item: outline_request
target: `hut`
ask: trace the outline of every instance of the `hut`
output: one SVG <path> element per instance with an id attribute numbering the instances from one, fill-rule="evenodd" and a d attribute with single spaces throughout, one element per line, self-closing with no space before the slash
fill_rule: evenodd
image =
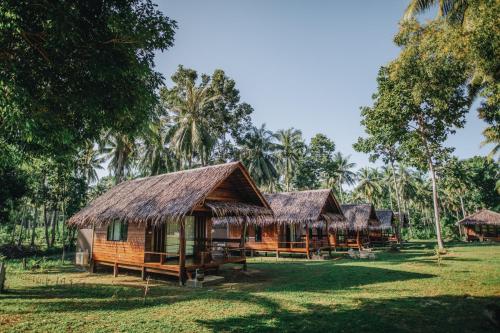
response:
<path id="1" fill-rule="evenodd" d="M 457 222 L 457 225 L 464 228 L 467 241 L 483 241 L 487 240 L 496 241 L 500 241 L 500 213 L 495 212 L 487 209 L 483 209 L 473 214 L 468 216 L 461 220 Z"/>
<path id="2" fill-rule="evenodd" d="M 390 242 L 397 242 L 396 231 L 395 215 L 393 211 L 385 209 L 387 210 L 376 210 L 376 216 L 380 222 L 380 226 L 370 226 L 369 233 L 370 243 L 374 245 L 385 245 Z"/>
<path id="3" fill-rule="evenodd" d="M 278 257 L 280 253 L 294 253 L 305 254 L 308 259 L 312 253 L 331 249 L 327 232 L 329 224 L 344 221 L 345 219 L 342 213 L 340 206 L 330 189 L 317 190 L 265 194 L 265 198 L 269 203 L 273 212 L 274 216 L 268 225 L 252 225 L 247 228 L 245 247 L 250 251 L 275 252 Z M 240 229 L 231 226 L 228 230 L 228 237 L 233 239 L 233 244 L 240 238 Z"/>
<path id="4" fill-rule="evenodd" d="M 380 223 L 378 219 L 374 208 L 372 204 L 345 204 L 340 207 L 347 221 L 334 223 L 329 225 L 331 237 L 331 242 L 335 248 L 356 248 L 360 249 L 370 246 L 370 241 L 369 232 L 370 228 L 378 227 Z"/>
<path id="5" fill-rule="evenodd" d="M 149 272 L 178 276 L 182 284 L 197 269 L 218 269 L 219 265 L 226 263 L 246 263 L 243 247 L 229 249 L 212 244 L 212 223 L 225 223 L 240 228 L 248 224 L 263 223 L 273 214 L 267 202 L 250 177 L 247 171 L 240 162 L 230 163 L 171 173 L 127 181 L 119 184 L 97 198 L 68 221 L 70 225 L 82 228 L 91 228 L 90 255 L 92 269 L 96 265 L 104 265 L 113 266 L 115 276 L 119 268 L 136 269 L 142 271 L 142 276 Z"/>

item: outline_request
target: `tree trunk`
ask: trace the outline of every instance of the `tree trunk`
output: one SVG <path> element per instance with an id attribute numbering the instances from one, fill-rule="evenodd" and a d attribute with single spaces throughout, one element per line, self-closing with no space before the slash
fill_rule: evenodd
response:
<path id="1" fill-rule="evenodd" d="M 21 217 L 20 230 L 18 239 L 17 244 L 17 246 L 21 246 L 23 238 L 23 232 L 25 228 L 26 221 L 25 218 L 26 218 L 25 213 L 26 213 L 24 207 L 22 213 Z"/>
<path id="2" fill-rule="evenodd" d="M 30 247 L 32 247 L 32 249 L 35 245 L 36 232 L 36 228 L 38 223 L 38 208 L 39 207 L 35 206 L 34 217 L 32 223 L 31 238 Z"/>
<path id="3" fill-rule="evenodd" d="M 461 207 L 463 218 L 467 217 L 466 216 L 466 214 L 464 206 L 463 198 L 460 194 L 459 198 L 460 196 L 460 201 Z"/>
<path id="4" fill-rule="evenodd" d="M 52 212 L 51 225 L 51 231 L 50 246 L 53 247 L 55 243 L 56 233 L 56 228 L 58 215 L 58 211 L 57 209 Z"/>
<path id="5" fill-rule="evenodd" d="M 51 247 L 50 246 L 49 230 L 49 226 L 47 214 L 47 208 L 46 203 L 44 203 L 43 207 L 44 229 L 45 237 L 47 248 Z"/>
<path id="6" fill-rule="evenodd" d="M 391 167 L 393 175 L 393 182 L 396 194 L 396 200 L 398 211 L 399 221 L 399 225 L 397 229 L 397 240 L 399 244 L 401 241 L 401 231 L 403 226 L 402 225 L 402 215 L 401 206 L 400 195 L 396 180 L 396 175 L 394 166 L 394 162 L 395 161 L 391 160 Z"/>
<path id="7" fill-rule="evenodd" d="M 442 239 L 440 222 L 439 215 L 439 208 L 437 188 L 436 177 L 433 163 L 432 162 L 431 158 L 430 157 L 428 162 L 429 166 L 429 170 L 431 175 L 432 185 L 433 198 L 434 214 L 436 232 L 436 236 L 439 250 L 440 251 L 444 250 L 444 244 Z"/>

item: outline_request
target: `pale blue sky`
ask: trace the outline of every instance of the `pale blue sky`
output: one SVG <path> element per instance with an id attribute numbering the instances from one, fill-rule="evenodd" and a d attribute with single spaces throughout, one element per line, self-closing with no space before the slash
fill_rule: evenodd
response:
<path id="1" fill-rule="evenodd" d="M 407 2 L 403 0 L 363 1 L 318 1 L 267 0 L 249 1 L 227 0 L 198 1 L 190 0 L 158 0 L 159 8 L 168 16 L 179 23 L 175 39 L 175 46 L 166 52 L 157 56 L 157 69 L 168 79 L 180 63 L 201 73 L 211 73 L 217 68 L 221 68 L 236 81 L 242 100 L 254 106 L 253 122 L 257 125 L 265 123 L 270 130 L 293 127 L 301 129 L 307 140 L 316 133 L 324 133 L 335 141 L 338 150 L 345 154 L 349 154 L 359 167 L 369 164 L 367 155 L 355 152 L 351 146 L 363 132 L 360 122 L 359 106 L 371 105 L 371 97 L 376 88 L 375 80 L 379 67 L 397 56 L 399 49 L 391 42 Z M 456 155 L 462 158 L 487 153 L 487 148 L 480 149 L 481 132 L 485 126 L 477 117 L 477 111 L 471 110 L 466 126 L 449 140 L 449 145 L 456 147 Z"/>

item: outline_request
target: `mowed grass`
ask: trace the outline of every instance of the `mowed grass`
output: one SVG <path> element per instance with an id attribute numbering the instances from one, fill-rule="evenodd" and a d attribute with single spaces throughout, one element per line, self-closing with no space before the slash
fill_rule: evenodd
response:
<path id="1" fill-rule="evenodd" d="M 90 275 L 77 270 L 69 264 L 47 263 L 38 271 L 23 271 L 18 262 L 10 262 L 7 284 L 8 292 L 0 295 L 0 332 L 64 332 L 131 332 L 135 331 L 190 332 L 377 332 L 381 331 L 394 332 L 498 332 L 498 328 L 488 321 L 485 309 L 500 306 L 500 246 L 492 244 L 448 244 L 448 252 L 439 265 L 434 254 L 433 243 L 418 242 L 409 244 L 399 253 L 380 252 L 374 261 L 342 259 L 325 261 L 308 261 L 300 259 L 251 258 L 246 273 L 229 266 L 221 272 L 226 278 L 226 283 L 207 289 L 179 288 L 175 280 L 167 281 L 150 280 L 148 296 L 144 299 L 144 282 L 133 273 L 115 278 L 106 273 Z"/>

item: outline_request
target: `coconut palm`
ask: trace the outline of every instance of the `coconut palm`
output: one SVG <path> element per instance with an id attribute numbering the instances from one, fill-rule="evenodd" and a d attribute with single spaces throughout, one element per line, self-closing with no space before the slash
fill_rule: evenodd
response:
<path id="1" fill-rule="evenodd" d="M 356 196 L 358 199 L 362 199 L 370 203 L 375 203 L 379 195 L 382 191 L 382 187 L 380 183 L 380 176 L 377 170 L 372 168 L 364 167 L 359 170 L 357 174 L 358 180 L 359 180 L 355 189 Z"/>
<path id="2" fill-rule="evenodd" d="M 101 141 L 99 150 L 104 155 L 103 157 L 105 161 L 109 161 L 108 168 L 115 178 L 115 183 L 117 184 L 124 180 L 127 176 L 131 175 L 133 168 L 134 160 L 137 154 L 137 146 L 135 138 L 127 134 L 108 132 Z"/>
<path id="3" fill-rule="evenodd" d="M 466 13 L 471 1 L 469 0 L 411 0 L 405 12 L 404 17 L 406 20 L 426 11 L 435 6 L 437 6 L 438 11 L 437 16 L 440 17 L 445 17 L 456 24 L 456 22 L 463 23 Z"/>
<path id="4" fill-rule="evenodd" d="M 220 96 L 211 96 L 210 86 L 201 86 L 197 87 L 193 82 L 187 82 L 186 89 L 186 93 L 175 99 L 171 106 L 171 112 L 173 116 L 173 133 L 171 142 L 177 154 L 187 162 L 189 168 L 191 168 L 194 157 L 198 156 L 202 165 L 206 165 L 208 157 L 213 146 L 216 140 L 210 130 L 210 122 L 204 111 L 208 104 L 217 100 Z"/>
<path id="5" fill-rule="evenodd" d="M 291 182 L 295 173 L 298 162 L 303 155 L 304 148 L 305 146 L 302 137 L 302 131 L 293 128 L 283 130 L 279 130 L 274 134 L 278 142 L 276 146 L 277 154 L 276 152 L 277 161 L 277 165 L 281 174 L 284 176 L 284 182 L 286 191 L 290 191 Z"/>
<path id="6" fill-rule="evenodd" d="M 139 166 L 143 174 L 154 175 L 175 171 L 178 169 L 178 161 L 176 158 L 174 153 L 169 146 L 172 134 L 171 128 L 168 127 L 168 121 L 164 116 L 149 124 L 149 125 L 143 134 L 143 142 L 141 146 L 141 155 L 142 155 Z"/>
<path id="7" fill-rule="evenodd" d="M 84 149 L 80 153 L 80 157 L 78 163 L 78 168 L 81 173 L 85 179 L 88 185 L 98 181 L 97 169 L 98 170 L 103 168 L 102 164 L 104 163 L 105 159 L 101 156 L 99 152 L 95 147 L 94 142 L 88 141 L 85 145 Z"/>
<path id="8" fill-rule="evenodd" d="M 252 177 L 259 186 L 267 186 L 275 181 L 278 177 L 278 173 L 275 166 L 276 162 L 275 156 L 276 146 L 273 133 L 265 128 L 265 123 L 259 128 L 253 127 L 245 136 L 242 141 L 240 146 L 240 154 L 242 162 L 244 163 Z"/>
<path id="9" fill-rule="evenodd" d="M 491 127 L 486 128 L 483 132 L 485 139 L 481 144 L 481 146 L 490 145 L 488 144 L 493 144 L 493 147 L 488 156 L 488 157 L 492 159 L 496 156 L 494 155 L 500 154 L 500 131 L 499 131 L 493 126 L 489 126 Z"/>
<path id="10" fill-rule="evenodd" d="M 337 184 L 340 196 L 341 201 L 343 202 L 343 191 L 342 186 L 345 184 L 349 186 L 354 184 L 356 180 L 356 174 L 352 169 L 357 165 L 354 163 L 349 161 L 351 155 L 343 156 L 340 152 L 336 152 L 333 157 L 333 162 L 336 167 L 337 179 Z"/>

